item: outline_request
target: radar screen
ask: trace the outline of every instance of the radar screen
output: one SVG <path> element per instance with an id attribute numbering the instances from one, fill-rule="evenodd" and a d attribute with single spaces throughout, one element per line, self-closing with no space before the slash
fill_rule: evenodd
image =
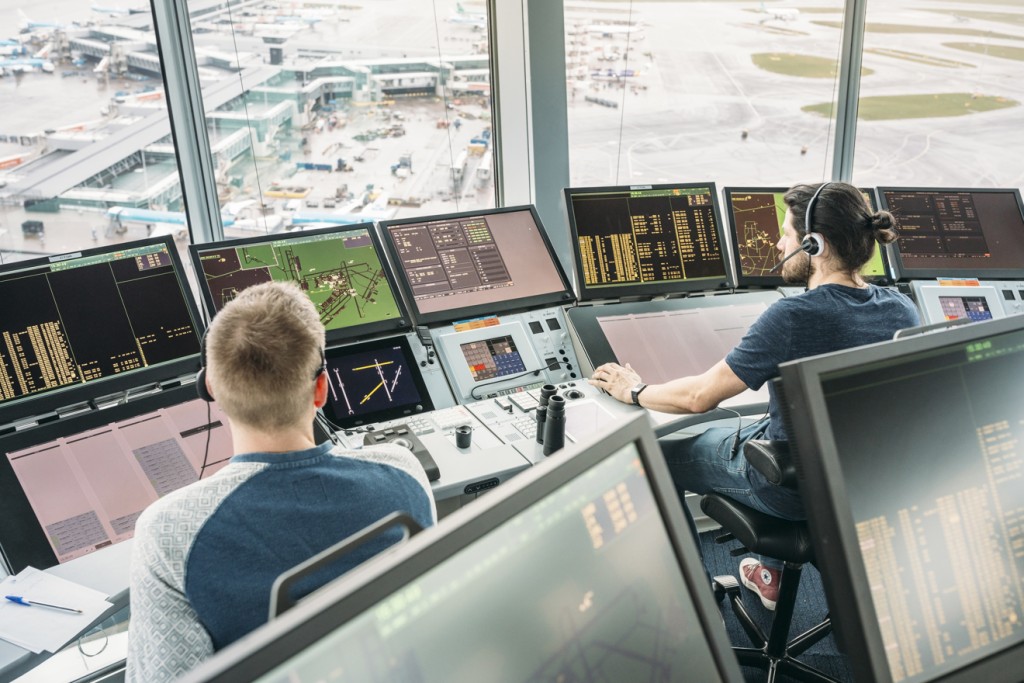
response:
<path id="1" fill-rule="evenodd" d="M 394 337 L 360 344 L 328 349 L 326 353 L 328 385 L 328 399 L 323 409 L 326 416 L 339 427 L 347 428 L 431 410 L 433 406 L 408 343 L 405 337 Z"/>
<path id="2" fill-rule="evenodd" d="M 730 218 L 733 259 L 736 267 L 738 284 L 774 286 L 783 284 L 781 273 L 771 271 L 778 264 L 781 257 L 776 245 L 783 233 L 787 207 L 783 199 L 787 188 L 753 188 L 749 189 L 725 188 L 725 201 Z M 861 269 L 861 274 L 867 281 L 877 281 L 886 279 L 886 271 L 881 250 L 876 247 L 871 258 Z M 861 188 L 865 200 L 872 211 L 876 210 L 873 190 Z"/>
<path id="3" fill-rule="evenodd" d="M 193 260 L 204 284 L 203 293 L 209 307 L 214 313 L 219 311 L 241 291 L 256 284 L 272 281 L 294 281 L 316 306 L 328 334 L 328 342 L 365 333 L 391 329 L 406 325 L 405 316 L 386 273 L 371 225 L 352 228 L 302 233 L 294 235 L 193 246 Z"/>

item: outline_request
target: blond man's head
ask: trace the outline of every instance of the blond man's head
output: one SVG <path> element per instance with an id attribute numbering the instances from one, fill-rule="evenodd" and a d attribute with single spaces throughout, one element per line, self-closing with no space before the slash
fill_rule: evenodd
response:
<path id="1" fill-rule="evenodd" d="M 205 342 L 207 373 L 212 392 L 219 405 L 232 420 L 263 432 L 268 432 L 294 426 L 307 419 L 313 402 L 315 372 L 322 365 L 325 331 L 315 307 L 295 284 L 276 282 L 262 284 L 247 288 L 217 314 L 209 328 Z"/>

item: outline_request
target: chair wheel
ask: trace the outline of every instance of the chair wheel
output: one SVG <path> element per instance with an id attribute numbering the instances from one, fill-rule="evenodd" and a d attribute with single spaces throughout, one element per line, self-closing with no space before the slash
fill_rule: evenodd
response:
<path id="1" fill-rule="evenodd" d="M 740 587 L 738 579 L 732 575 L 719 575 L 712 578 L 712 587 L 716 601 L 720 601 L 727 595 L 732 594 L 739 595 L 740 591 Z"/>

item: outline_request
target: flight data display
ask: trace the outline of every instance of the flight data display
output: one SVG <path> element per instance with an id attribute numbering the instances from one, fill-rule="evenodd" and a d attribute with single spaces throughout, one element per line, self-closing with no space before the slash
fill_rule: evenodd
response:
<path id="1" fill-rule="evenodd" d="M 975 322 L 993 319 L 993 315 L 987 299 L 983 296 L 974 297 L 962 296 L 940 296 L 939 301 L 945 320 L 953 320 L 967 318 Z"/>
<path id="2" fill-rule="evenodd" d="M 1024 384 L 1019 381 L 1024 355 L 1024 332 L 1016 331 L 925 353 L 921 352 L 823 376 L 822 385 L 857 538 L 855 548 L 844 551 L 861 558 L 882 644 L 894 682 L 931 680 L 1001 650 L 1024 644 L 1024 425 Z M 875 406 L 879 395 L 901 407 L 899 421 L 878 421 Z M 935 397 L 941 397 L 941 412 L 936 412 Z"/>
<path id="3" fill-rule="evenodd" d="M 0 403 L 94 380 L 103 379 L 199 354 L 199 335 L 176 262 L 166 243 L 160 243 L 86 255 L 78 254 L 15 265 L 0 273 Z"/>
<path id="4" fill-rule="evenodd" d="M 703 186 L 621 188 L 567 189 L 566 194 L 576 251 L 578 273 L 583 289 L 609 291 L 614 287 L 624 293 L 642 286 L 696 281 L 703 286 L 704 281 L 725 278 L 725 268 L 719 238 L 718 216 L 714 185 Z"/>
<path id="5" fill-rule="evenodd" d="M 434 218 L 423 221 L 381 224 L 386 238 L 390 240 L 417 312 L 421 315 L 458 311 L 480 306 L 499 307 L 540 298 L 556 303 L 567 289 L 566 283 L 533 212 L 526 208 L 517 210 Z"/>
<path id="6" fill-rule="evenodd" d="M 241 291 L 256 284 L 273 281 L 289 281 L 297 283 L 318 309 L 321 321 L 329 332 L 362 326 L 372 323 L 402 319 L 402 314 L 382 264 L 381 257 L 368 229 L 362 227 L 326 233 L 304 234 L 276 239 L 228 243 L 194 248 L 194 259 L 201 269 L 206 290 L 204 294 L 213 311 L 218 312 Z"/>
<path id="7" fill-rule="evenodd" d="M 334 681 L 338 683 L 393 680 L 454 683 L 477 682 L 483 677 L 496 683 L 524 683 L 531 681 L 721 681 L 689 591 L 635 445 L 629 445 L 431 568 L 258 679 L 257 683 Z M 482 604 L 499 617 L 486 629 L 470 616 L 478 613 Z M 510 591 L 508 586 L 525 586 L 526 590 Z"/>
<path id="8" fill-rule="evenodd" d="M 133 537 L 136 520 L 146 507 L 162 496 L 213 474 L 229 461 L 234 451 L 227 421 L 216 405 L 197 399 L 6 453 L 8 463 L 57 561 L 62 563 Z M 25 534 L 25 527 L 19 527 L 15 533 Z"/>
<path id="9" fill-rule="evenodd" d="M 895 216 L 899 233 L 897 244 L 902 273 L 913 277 L 915 270 L 934 271 L 962 271 L 982 274 L 991 270 L 1012 271 L 1005 276 L 1024 276 L 1024 222 L 1019 193 L 1015 190 L 999 190 L 995 191 L 880 188 L 880 193 L 889 211 Z"/>
<path id="10" fill-rule="evenodd" d="M 379 421 L 432 409 L 432 405 L 405 337 L 399 337 L 332 349 L 326 351 L 328 387 L 328 398 L 323 410 L 326 416 L 337 425 L 344 428 Z"/>
<path id="11" fill-rule="evenodd" d="M 749 190 L 726 189 L 726 200 L 731 219 L 734 258 L 736 262 L 738 275 L 748 284 L 752 284 L 763 277 L 766 284 L 777 284 L 781 279 L 781 272 L 771 272 L 782 258 L 776 246 L 784 231 L 784 225 L 787 208 L 784 199 L 787 189 Z M 870 259 L 861 269 L 861 275 L 867 279 L 878 279 L 886 276 L 881 250 L 876 246 Z M 865 192 L 865 201 L 872 206 L 871 196 Z"/>
<path id="12" fill-rule="evenodd" d="M 526 368 L 522 357 L 517 349 L 514 339 L 510 334 L 500 337 L 460 344 L 461 349 L 473 380 L 477 382 L 489 379 L 526 372 Z"/>

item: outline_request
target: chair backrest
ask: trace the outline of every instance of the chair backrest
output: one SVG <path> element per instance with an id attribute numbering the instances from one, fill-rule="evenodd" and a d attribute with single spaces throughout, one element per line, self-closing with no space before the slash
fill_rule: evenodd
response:
<path id="1" fill-rule="evenodd" d="M 404 535 L 400 542 L 404 542 L 424 529 L 408 513 L 396 511 L 314 556 L 279 575 L 271 588 L 268 622 L 297 604 L 297 600 L 292 597 L 290 590 L 298 581 L 333 562 L 397 525 L 403 527 Z"/>

